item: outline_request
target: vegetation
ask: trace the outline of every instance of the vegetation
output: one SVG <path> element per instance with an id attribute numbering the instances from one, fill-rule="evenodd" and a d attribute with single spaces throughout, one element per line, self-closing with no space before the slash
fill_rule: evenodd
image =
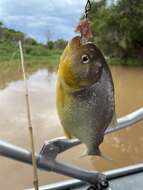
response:
<path id="1" fill-rule="evenodd" d="M 118 0 L 116 4 L 112 4 L 112 6 L 106 6 L 106 0 L 101 0 L 103 1 L 97 2 L 93 1 L 91 11 L 89 17 L 93 24 L 93 39 L 96 44 L 101 48 L 105 55 L 109 58 L 109 62 L 112 64 L 135 65 L 143 65 L 143 0 Z"/>
<path id="2" fill-rule="evenodd" d="M 32 69 L 33 68 L 45 66 L 52 66 L 56 68 L 57 67 L 59 58 L 62 52 L 65 47 L 67 42 L 61 39 L 58 40 L 53 42 L 54 41 L 48 41 L 47 44 L 38 43 L 36 40 L 28 37 L 23 33 L 15 30 L 6 28 L 3 24 L 4 23 L 0 22 L 0 70 L 2 70 L 6 68 L 6 70 L 8 70 L 7 68 L 8 66 L 10 71 L 12 67 L 13 68 L 16 68 L 18 63 L 19 63 L 19 54 L 18 41 L 20 40 L 22 41 L 24 53 L 25 61 L 27 63 L 27 67 Z"/>

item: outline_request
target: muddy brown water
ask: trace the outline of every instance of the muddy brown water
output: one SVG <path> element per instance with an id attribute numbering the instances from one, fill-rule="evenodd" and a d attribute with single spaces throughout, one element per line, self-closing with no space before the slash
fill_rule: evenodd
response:
<path id="1" fill-rule="evenodd" d="M 80 156 L 84 150 L 84 146 L 82 145 L 76 147 L 58 156 L 58 159 L 87 169 L 97 170 L 102 171 L 143 162 L 143 122 L 140 122 L 131 128 L 106 136 L 103 144 L 102 145 L 102 152 L 113 160 L 113 162 L 106 161 L 101 158 L 89 157 L 80 158 Z M 34 129 L 35 143 L 37 152 L 39 151 L 44 141 L 57 137 L 63 136 L 63 132 L 59 122 L 55 107 L 55 88 L 56 74 L 50 72 L 46 69 L 40 69 L 29 76 L 28 82 L 30 93 L 30 97 L 32 117 L 32 121 Z M 0 139 L 25 148 L 29 150 L 29 139 L 27 125 L 26 111 L 23 80 L 13 80 L 12 76 L 5 76 L 4 80 L 0 82 L 2 87 L 0 90 Z M 131 68 L 118 66 L 111 68 L 114 80 L 116 92 L 116 110 L 118 118 L 143 106 L 143 68 Z M 6 158 L 0 157 L 0 189 L 10 190 L 18 190 L 30 187 L 32 187 L 32 167 Z M 39 171 L 39 177 L 40 185 L 43 185 L 58 181 L 65 179 L 69 179 L 67 177 L 50 172 Z"/>

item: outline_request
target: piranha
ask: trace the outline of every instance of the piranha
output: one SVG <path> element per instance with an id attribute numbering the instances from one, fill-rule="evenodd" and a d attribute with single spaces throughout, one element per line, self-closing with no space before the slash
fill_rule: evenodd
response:
<path id="1" fill-rule="evenodd" d="M 113 82 L 110 70 L 105 60 L 103 55 L 96 45 L 90 42 L 83 44 L 81 42 L 81 36 L 76 36 L 69 42 L 62 55 L 60 61 L 58 72 L 56 99 L 57 109 L 60 120 L 67 138 L 78 138 L 81 142 L 85 144 L 87 148 L 87 155 L 96 155 L 101 156 L 101 152 L 99 146 L 103 141 L 105 131 L 108 127 L 112 127 L 116 124 L 115 111 L 114 88 Z"/>

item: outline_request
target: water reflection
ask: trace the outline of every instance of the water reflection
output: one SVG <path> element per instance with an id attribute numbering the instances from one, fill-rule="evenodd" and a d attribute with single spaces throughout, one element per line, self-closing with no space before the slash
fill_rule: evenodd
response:
<path id="1" fill-rule="evenodd" d="M 142 135 L 143 131 L 143 122 L 138 123 L 131 129 L 127 129 L 107 136 L 102 146 L 102 150 L 105 155 L 113 160 L 113 163 L 100 158 L 90 157 L 80 158 L 80 156 L 84 150 L 84 145 L 81 145 L 66 152 L 59 156 L 59 159 L 89 169 L 103 170 L 120 167 L 139 162 L 142 162 L 143 152 L 143 139 Z M 46 69 L 42 69 L 30 75 L 29 74 L 28 82 L 30 98 L 32 118 L 37 153 L 39 151 L 44 141 L 59 136 L 63 136 L 63 132 L 58 119 L 55 107 L 55 95 L 56 75 L 54 72 L 50 72 Z M 29 149 L 29 139 L 27 126 L 26 109 L 24 91 L 24 85 L 22 80 L 18 80 L 13 82 L 8 82 L 4 88 L 0 90 L 0 113 L 1 117 L 0 124 L 0 139 L 10 142 L 25 148 Z M 142 86 L 143 78 L 143 68 L 137 68 L 112 67 L 112 71 L 116 90 L 116 101 L 117 115 L 120 116 L 129 113 L 142 106 L 143 106 L 143 90 Z M 0 184 L 3 189 L 10 189 L 17 190 L 32 186 L 32 171 L 30 166 L 18 163 L 4 158 L 0 158 Z M 56 174 L 39 171 L 40 184 L 46 184 L 66 178 Z M 9 178 L 8 182 L 4 182 L 6 178 Z"/>

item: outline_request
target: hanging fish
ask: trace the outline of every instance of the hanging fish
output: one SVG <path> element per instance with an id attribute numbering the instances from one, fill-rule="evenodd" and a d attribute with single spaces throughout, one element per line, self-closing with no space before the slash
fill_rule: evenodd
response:
<path id="1" fill-rule="evenodd" d="M 81 142 L 85 144 L 87 148 L 87 155 L 95 155 L 102 156 L 100 151 L 99 146 L 103 141 L 105 131 L 108 127 L 112 127 L 116 125 L 115 110 L 114 87 L 110 70 L 100 50 L 93 43 L 89 42 L 82 43 L 82 40 L 80 36 L 76 36 L 69 42 L 63 53 L 61 57 L 58 71 L 57 90 L 57 108 L 59 117 L 65 133 L 66 137 L 71 138 L 78 138 Z"/>

